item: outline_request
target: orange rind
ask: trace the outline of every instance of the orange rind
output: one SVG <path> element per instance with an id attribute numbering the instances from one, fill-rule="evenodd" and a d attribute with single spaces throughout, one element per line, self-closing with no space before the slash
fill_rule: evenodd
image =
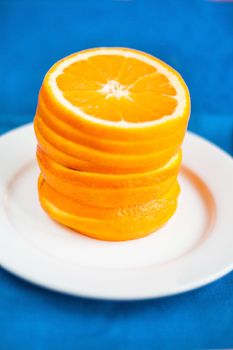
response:
<path id="1" fill-rule="evenodd" d="M 170 191 L 163 197 L 158 200 L 154 200 L 134 206 L 128 206 L 121 208 L 100 208 L 83 205 L 59 193 L 49 186 L 42 176 L 39 178 L 38 187 L 39 197 L 41 205 L 51 218 L 62 224 L 83 234 L 100 240 L 119 241 L 128 240 L 145 237 L 165 224 L 174 213 L 177 205 L 177 197 L 179 193 L 179 184 L 176 182 Z"/>

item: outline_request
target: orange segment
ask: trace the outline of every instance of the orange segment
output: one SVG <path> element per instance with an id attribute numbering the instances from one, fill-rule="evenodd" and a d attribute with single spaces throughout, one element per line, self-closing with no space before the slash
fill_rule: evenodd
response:
<path id="1" fill-rule="evenodd" d="M 132 84 L 131 84 L 129 88 L 131 92 L 135 93 L 150 92 L 156 93 L 158 95 L 166 95 L 175 96 L 176 94 L 176 90 L 169 82 L 169 81 L 166 76 L 160 73 L 156 72 L 151 74 L 142 76 L 138 79 Z"/>
<path id="2" fill-rule="evenodd" d="M 117 78 L 125 62 L 125 57 L 121 55 L 115 55 L 111 57 L 111 60 L 107 59 L 108 57 L 102 55 L 99 55 L 95 56 L 89 57 L 87 61 L 90 66 L 93 67 L 98 70 L 98 72 L 101 76 L 101 77 L 100 81 L 103 82 L 103 78 L 106 83 L 110 78 L 112 80 Z M 77 62 L 77 67 L 79 64 L 81 62 Z M 91 78 L 93 79 L 93 75 Z"/>
<path id="3" fill-rule="evenodd" d="M 98 107 L 98 104 L 104 101 L 104 97 L 100 93 L 93 91 L 78 91 L 78 92 L 75 90 L 71 91 L 65 91 L 63 94 L 63 96 L 71 102 L 74 106 L 78 106 L 82 105 L 83 110 L 86 106 L 94 105 L 92 106 Z"/>
<path id="4" fill-rule="evenodd" d="M 96 91 L 100 89 L 101 88 L 101 84 L 97 82 L 87 78 L 84 74 L 84 76 L 79 75 L 79 79 L 78 81 L 74 79 L 74 75 L 70 73 L 67 73 L 63 72 L 65 73 L 57 77 L 57 84 L 59 88 L 60 89 L 65 92 L 71 91 L 75 91 L 79 90 L 80 92 L 84 90 L 85 91 Z"/>
<path id="5" fill-rule="evenodd" d="M 142 77 L 149 76 L 152 74 L 157 72 L 157 68 L 147 63 L 142 61 L 135 58 L 127 57 L 125 57 L 124 63 L 121 68 L 117 76 L 117 81 L 122 85 L 128 88 L 138 80 L 142 78 Z M 103 60 L 106 60 L 106 56 L 104 57 L 103 55 Z"/>

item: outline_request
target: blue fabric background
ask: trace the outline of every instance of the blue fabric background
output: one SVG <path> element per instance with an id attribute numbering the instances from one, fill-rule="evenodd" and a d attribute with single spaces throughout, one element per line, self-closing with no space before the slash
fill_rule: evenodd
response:
<path id="1" fill-rule="evenodd" d="M 52 1 L 0 0 L 0 133 L 32 120 L 37 101 L 37 96 L 44 74 L 53 63 L 60 58 L 78 50 L 98 46 L 127 46 L 147 51 L 166 61 L 182 74 L 190 89 L 192 100 L 192 113 L 189 128 L 219 145 L 229 153 L 233 154 L 233 3 L 211 2 L 204 0 L 167 0 L 161 1 L 137 0 L 119 1 L 115 0 Z M 185 349 L 226 348 L 233 347 L 233 273 L 207 287 L 178 296 L 157 300 L 134 302 L 106 302 L 70 297 L 33 286 L 0 269 L 0 350 L 17 349 L 32 350 L 63 349 Z"/>

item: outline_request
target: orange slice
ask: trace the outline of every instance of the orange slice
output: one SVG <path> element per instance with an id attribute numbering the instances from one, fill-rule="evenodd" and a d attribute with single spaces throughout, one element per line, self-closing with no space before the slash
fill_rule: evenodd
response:
<path id="1" fill-rule="evenodd" d="M 141 170 L 148 170 L 157 168 L 162 166 L 169 161 L 169 159 L 177 153 L 180 147 L 180 143 L 176 143 L 172 146 L 168 145 L 163 149 L 153 153 L 138 155 L 113 154 L 104 152 L 87 147 L 66 139 L 64 137 L 57 134 L 47 126 L 45 124 L 42 120 L 36 117 L 34 121 L 34 125 L 39 144 L 42 148 L 46 146 L 43 140 L 46 140 L 52 146 L 64 154 L 64 157 L 69 156 L 91 163 L 95 172 L 101 165 L 105 167 L 105 172 L 111 172 L 113 168 L 118 170 L 119 173 L 124 171 L 125 168 L 129 169 L 129 172 L 137 172 L 140 165 Z M 80 170 L 85 170 L 84 168 L 80 168 L 80 164 L 78 168 Z M 76 168 L 74 164 L 72 167 Z M 96 164 L 97 168 L 94 168 Z"/>
<path id="2" fill-rule="evenodd" d="M 163 197 L 139 205 L 115 208 L 101 208 L 85 206 L 61 194 L 48 185 L 41 175 L 38 184 L 40 202 L 45 211 L 55 220 L 79 232 L 94 238 L 105 240 L 117 241 L 128 240 L 143 237 L 149 234 L 163 225 L 167 222 L 174 212 L 176 208 L 176 200 L 179 193 L 179 186 L 176 181 L 174 185 Z"/>
<path id="3" fill-rule="evenodd" d="M 41 135 L 39 131 L 36 126 L 36 123 L 34 123 L 34 127 L 38 142 L 40 147 L 51 159 L 67 168 L 74 169 L 86 172 L 91 172 L 107 174 L 124 174 L 139 173 L 152 170 L 155 168 L 149 164 L 143 167 L 139 164 L 134 168 L 128 166 L 124 167 L 107 166 L 103 164 L 94 163 L 82 160 L 77 157 L 70 156 L 59 150 L 55 147 Z M 160 158 L 161 166 L 164 164 L 164 160 Z M 159 169 L 159 162 L 156 163 Z"/>
<path id="4" fill-rule="evenodd" d="M 170 135 L 179 130 L 185 130 L 188 121 L 190 109 L 190 102 L 188 90 L 183 80 L 176 71 L 163 62 L 145 53 L 131 49 L 117 48 L 100 48 L 82 51 L 65 58 L 54 65 L 46 75 L 40 93 L 38 105 L 45 105 L 55 120 L 60 120 L 85 134 L 110 140 L 131 141 L 143 141 Z"/>
<path id="5" fill-rule="evenodd" d="M 120 141 L 105 139 L 98 137 L 94 137 L 88 134 L 84 134 L 77 129 L 65 122 L 57 118 L 54 118 L 53 115 L 43 103 L 41 103 L 38 105 L 36 117 L 38 123 L 44 124 L 54 132 L 61 136 L 67 140 L 71 141 L 90 148 L 96 150 L 115 154 L 130 154 L 132 155 L 136 153 L 140 155 L 141 154 L 151 153 L 159 151 L 165 148 L 169 145 L 178 144 L 182 143 L 186 127 L 182 129 L 179 129 L 165 136 L 157 137 L 152 140 L 145 140 L 140 142 L 130 141 Z"/>
<path id="6" fill-rule="evenodd" d="M 37 150 L 37 159 L 43 176 L 51 187 L 57 191 L 86 205 L 109 208 L 133 205 L 149 201 L 159 197 L 166 193 L 171 188 L 175 181 L 178 173 L 181 161 L 181 152 L 172 158 L 164 167 L 154 171 L 144 173 L 121 175 L 116 175 L 93 173 L 84 172 L 68 169 L 51 160 L 39 147 Z"/>

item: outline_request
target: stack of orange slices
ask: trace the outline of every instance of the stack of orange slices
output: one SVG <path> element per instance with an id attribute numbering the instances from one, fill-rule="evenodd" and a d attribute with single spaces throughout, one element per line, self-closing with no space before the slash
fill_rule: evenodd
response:
<path id="1" fill-rule="evenodd" d="M 145 236 L 164 225 L 175 212 L 180 189 L 177 178 L 181 162 L 181 146 L 186 130 L 190 112 L 190 101 L 188 89 L 179 74 L 165 63 L 150 55 L 136 50 L 123 48 L 97 48 L 79 52 L 65 58 L 55 64 L 46 74 L 40 91 L 34 125 L 38 142 L 37 157 L 41 172 L 38 183 L 39 199 L 44 210 L 55 220 L 83 234 L 99 239 L 116 241 L 133 239 Z"/>

